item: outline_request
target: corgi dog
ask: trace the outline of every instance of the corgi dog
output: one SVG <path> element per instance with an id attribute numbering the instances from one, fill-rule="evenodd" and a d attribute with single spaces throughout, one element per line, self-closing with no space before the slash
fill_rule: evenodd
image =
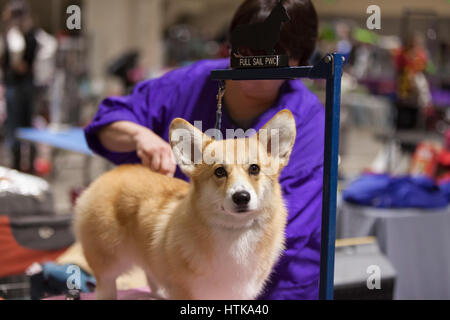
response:
<path id="1" fill-rule="evenodd" d="M 247 299 L 254 299 L 261 293 L 274 265 L 284 250 L 287 213 L 278 179 L 281 170 L 287 164 L 295 141 L 296 127 L 291 111 L 281 110 L 264 127 L 251 137 L 235 139 L 216 140 L 204 134 L 186 121 L 178 118 L 172 121 L 169 136 L 171 147 L 180 168 L 190 179 L 190 183 L 154 172 L 141 165 L 122 165 L 102 175 L 85 190 L 76 201 L 75 234 L 83 249 L 83 253 L 97 281 L 96 299 L 116 299 L 116 278 L 136 264 L 143 269 L 154 298 L 183 300 L 188 299 Z M 200 161 L 194 161 L 191 151 L 201 154 Z"/>

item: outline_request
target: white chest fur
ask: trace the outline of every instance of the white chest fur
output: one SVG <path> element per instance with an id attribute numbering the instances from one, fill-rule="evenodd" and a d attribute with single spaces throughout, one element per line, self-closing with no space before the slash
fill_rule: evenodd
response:
<path id="1" fill-rule="evenodd" d="M 215 248 L 213 257 L 204 262 L 209 267 L 204 269 L 203 275 L 191 280 L 191 291 L 195 299 L 254 299 L 261 289 L 263 283 L 259 280 L 261 275 L 260 268 L 261 263 L 260 252 L 257 251 L 257 244 L 260 240 L 262 236 L 262 231 L 251 229 L 244 232 L 237 231 L 225 230 L 218 232 L 215 237 Z"/>

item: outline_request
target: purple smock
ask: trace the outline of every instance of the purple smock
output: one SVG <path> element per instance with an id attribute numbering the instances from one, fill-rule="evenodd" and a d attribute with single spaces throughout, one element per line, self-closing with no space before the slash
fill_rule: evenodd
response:
<path id="1" fill-rule="evenodd" d="M 297 127 L 297 136 L 289 163 L 281 172 L 280 178 L 283 194 L 289 213 L 286 232 L 287 248 L 275 267 L 265 288 L 259 299 L 318 299 L 320 260 L 321 218 L 323 174 L 324 132 L 325 113 L 322 105 L 314 94 L 299 80 L 286 80 L 281 87 L 277 98 L 273 105 L 254 121 L 250 127 L 258 130 L 279 111 L 286 108 L 290 110 L 295 118 Z M 139 83 L 130 95 L 121 97 L 109 97 L 102 101 L 98 111 L 90 124 L 85 129 L 85 134 L 89 147 L 96 153 L 106 158 L 117 165 L 127 163 L 140 163 L 136 152 L 112 152 L 103 147 L 96 134 L 101 127 L 116 121 L 126 120 L 148 127 L 168 142 L 169 123 L 178 116 L 192 123 L 197 120 L 202 121 L 202 131 L 215 127 L 218 85 L 216 81 L 210 80 L 210 71 L 214 69 L 228 69 L 229 59 L 199 61 L 189 66 L 174 70 L 157 79 L 152 79 Z M 224 111 L 222 121 L 222 133 L 225 138 L 225 130 L 239 128 Z M 188 181 L 187 177 L 178 168 L 174 176 Z"/>

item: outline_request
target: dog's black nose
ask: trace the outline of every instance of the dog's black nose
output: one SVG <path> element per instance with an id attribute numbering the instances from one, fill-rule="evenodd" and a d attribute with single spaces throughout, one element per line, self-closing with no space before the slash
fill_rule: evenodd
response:
<path id="1" fill-rule="evenodd" d="M 238 191 L 232 195 L 232 199 L 234 203 L 240 206 L 247 205 L 249 202 L 251 197 L 248 191 Z"/>

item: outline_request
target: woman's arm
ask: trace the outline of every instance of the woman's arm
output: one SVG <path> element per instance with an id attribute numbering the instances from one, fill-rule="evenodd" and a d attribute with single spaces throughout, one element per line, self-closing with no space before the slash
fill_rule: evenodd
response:
<path id="1" fill-rule="evenodd" d="M 99 130 L 98 137 L 103 146 L 109 150 L 115 152 L 129 152 L 136 151 L 136 142 L 134 138 L 141 130 L 150 130 L 135 123 L 128 121 L 117 121 L 105 126 Z"/>
<path id="2" fill-rule="evenodd" d="M 107 149 L 113 152 L 129 152 L 136 151 L 138 156 L 142 161 L 143 165 L 149 167 L 154 171 L 170 176 L 174 175 L 176 168 L 176 162 L 169 144 L 151 130 L 145 127 L 130 121 L 116 121 L 100 129 L 98 133 L 98 137 L 102 145 Z"/>

